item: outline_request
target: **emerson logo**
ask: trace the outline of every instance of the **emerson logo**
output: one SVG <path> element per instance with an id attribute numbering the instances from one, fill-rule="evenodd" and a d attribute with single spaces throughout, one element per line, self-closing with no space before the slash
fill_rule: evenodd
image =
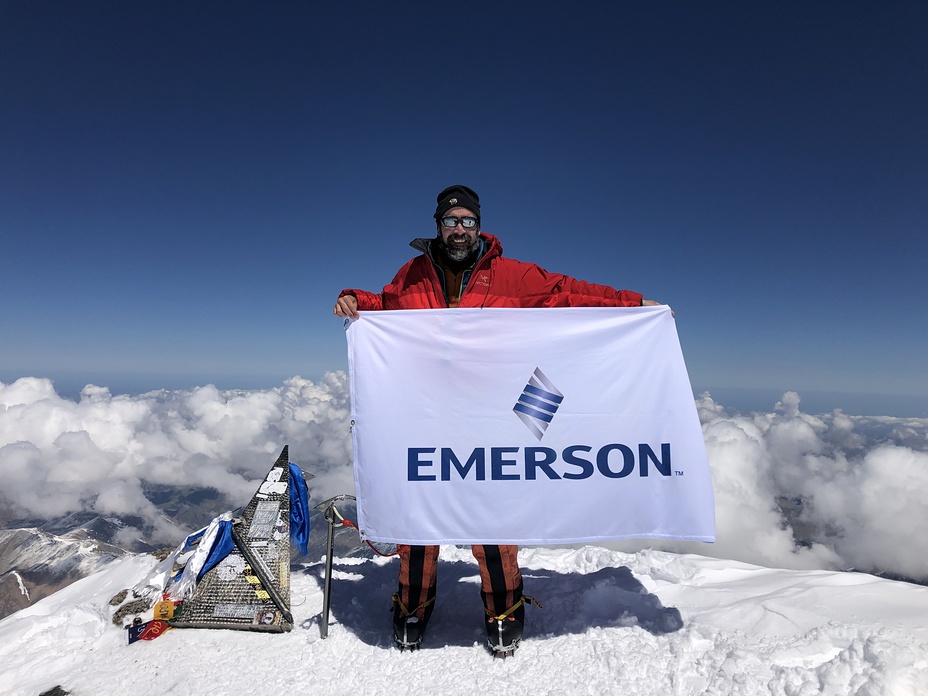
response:
<path id="1" fill-rule="evenodd" d="M 564 398 L 562 394 L 544 374 L 539 367 L 534 372 L 515 405 L 513 410 L 516 414 L 536 437 L 540 441 Z"/>
<path id="2" fill-rule="evenodd" d="M 456 451 L 448 446 L 407 447 L 407 481 L 442 481 L 463 480 L 486 481 L 584 480 L 598 475 L 608 479 L 624 479 L 637 471 L 640 477 L 649 477 L 652 467 L 661 477 L 671 477 L 671 443 L 659 443 L 659 455 L 648 442 L 634 445 L 613 442 L 598 446 L 579 444 L 569 445 L 559 450 L 539 445 L 534 447 L 508 446 L 478 446 L 468 451 Z M 565 398 L 540 369 L 536 368 L 512 410 L 540 441 Z"/>

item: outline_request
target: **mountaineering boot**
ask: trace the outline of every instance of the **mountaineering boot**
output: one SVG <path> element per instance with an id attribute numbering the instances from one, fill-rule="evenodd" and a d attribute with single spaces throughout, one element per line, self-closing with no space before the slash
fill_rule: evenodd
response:
<path id="1" fill-rule="evenodd" d="M 520 644 L 523 630 L 523 622 L 511 616 L 505 618 L 491 617 L 486 624 L 488 646 L 494 657 L 507 657 L 513 655 Z"/>
<path id="2" fill-rule="evenodd" d="M 394 643 L 401 651 L 406 649 L 413 650 L 418 649 L 424 636 L 430 615 L 434 605 L 431 600 L 424 606 L 420 606 L 417 611 L 409 612 L 403 605 L 397 594 L 393 596 L 393 625 Z M 418 610 L 421 610 L 422 616 L 417 616 Z"/>
<path id="3" fill-rule="evenodd" d="M 393 622 L 394 638 L 395 645 L 402 650 L 408 649 L 413 650 L 417 649 L 420 645 L 426 628 L 427 622 L 414 616 L 405 616 L 395 613 Z"/>
<path id="4" fill-rule="evenodd" d="M 534 602 L 538 607 L 542 606 L 534 598 L 523 595 L 514 605 L 499 615 L 495 615 L 487 609 L 488 618 L 485 625 L 487 634 L 487 643 L 489 649 L 495 657 L 507 657 L 513 655 L 521 641 L 524 625 L 525 602 Z"/>

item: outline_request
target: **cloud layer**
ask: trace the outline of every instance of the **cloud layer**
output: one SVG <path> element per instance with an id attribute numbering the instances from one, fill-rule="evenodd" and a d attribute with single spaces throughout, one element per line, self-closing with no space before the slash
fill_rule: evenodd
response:
<path id="1" fill-rule="evenodd" d="M 0 503 L 19 517 L 53 518 L 83 509 L 111 516 L 135 515 L 142 519 L 140 534 L 173 545 L 181 532 L 152 499 L 152 491 L 183 486 L 193 490 L 214 489 L 228 501 L 246 502 L 284 443 L 290 445 L 291 459 L 316 476 L 309 484 L 313 501 L 354 491 L 349 424 L 349 394 L 346 374 L 337 372 L 315 383 L 295 376 L 274 389 L 255 391 L 220 391 L 211 385 L 188 391 L 158 391 L 136 396 L 113 396 L 105 387 L 86 386 L 77 402 L 59 396 L 48 379 L 26 378 L 0 385 Z M 916 532 L 928 523 L 924 498 L 928 491 L 928 419 L 860 418 L 840 412 L 813 416 L 800 411 L 800 396 L 788 391 L 770 413 L 732 414 L 705 393 L 696 401 L 711 465 L 716 499 L 718 541 L 715 545 L 667 543 L 663 548 L 790 568 L 853 568 L 894 573 L 913 578 L 928 578 L 928 536 Z"/>
<path id="2" fill-rule="evenodd" d="M 264 391 L 220 391 L 211 385 L 188 391 L 158 391 L 136 396 L 112 396 L 106 388 L 86 386 L 78 402 L 59 397 L 49 379 L 25 378 L 8 385 L 0 383 L 0 473 L 4 481 L 0 498 L 17 516 L 52 518 L 83 509 L 105 515 L 138 515 L 145 522 L 142 532 L 160 542 L 175 543 L 180 532 L 162 513 L 145 492 L 183 486 L 192 490 L 215 489 L 232 508 L 247 501 L 285 443 L 290 445 L 291 459 L 317 478 L 310 483 L 316 500 L 353 490 L 347 376 L 333 372 L 318 383 L 294 377 L 279 387 Z"/>

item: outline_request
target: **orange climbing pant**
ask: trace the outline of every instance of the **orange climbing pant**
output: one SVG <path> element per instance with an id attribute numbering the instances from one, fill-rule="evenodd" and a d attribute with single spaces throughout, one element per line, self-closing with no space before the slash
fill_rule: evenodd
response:
<path id="1" fill-rule="evenodd" d="M 486 610 L 494 615 L 501 614 L 518 601 L 522 595 L 523 584 L 517 556 L 518 547 L 514 545 L 474 545 L 471 550 L 479 565 L 481 580 L 481 594 Z M 436 592 L 439 546 L 421 546 L 397 545 L 400 558 L 399 583 L 399 599 L 408 612 L 422 618 L 430 614 Z"/>

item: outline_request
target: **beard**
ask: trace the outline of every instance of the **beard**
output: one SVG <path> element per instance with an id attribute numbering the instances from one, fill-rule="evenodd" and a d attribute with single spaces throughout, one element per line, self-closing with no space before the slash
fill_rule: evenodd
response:
<path id="1" fill-rule="evenodd" d="M 453 262 L 459 263 L 464 261 L 477 251 L 479 244 L 479 240 L 475 237 L 472 244 L 466 245 L 447 245 L 439 238 L 439 245 L 443 254 L 445 255 L 447 259 Z"/>

